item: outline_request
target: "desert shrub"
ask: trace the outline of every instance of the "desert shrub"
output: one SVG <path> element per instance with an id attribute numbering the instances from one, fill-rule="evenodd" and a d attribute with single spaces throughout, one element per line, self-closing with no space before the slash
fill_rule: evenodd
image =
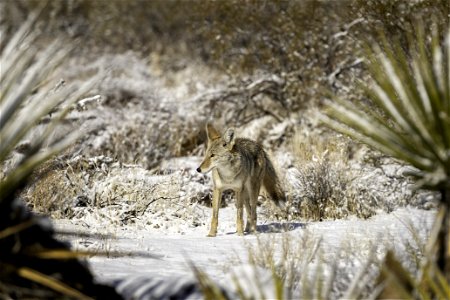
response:
<path id="1" fill-rule="evenodd" d="M 355 190 L 354 181 L 360 174 L 356 170 L 352 170 L 348 163 L 348 158 L 350 149 L 349 141 L 340 141 L 334 138 L 311 137 L 301 138 L 297 136 L 294 145 L 294 152 L 296 156 L 295 166 L 290 171 L 292 176 L 291 185 L 290 216 L 316 220 L 343 218 L 353 215 L 364 218 L 371 216 L 375 213 L 376 206 L 371 203 L 368 193 L 362 190 Z"/>
<path id="2" fill-rule="evenodd" d="M 90 58 L 107 53 L 122 53 L 130 50 L 154 64 L 159 63 L 161 70 L 153 72 L 165 74 L 186 69 L 186 61 L 202 61 L 207 65 L 229 75 L 230 82 L 217 92 L 197 99 L 195 104 L 203 113 L 235 126 L 243 126 L 256 119 L 270 115 L 275 122 L 281 122 L 307 106 L 320 104 L 324 94 L 330 91 L 356 101 L 362 98 L 361 92 L 354 83 L 355 78 L 366 79 L 362 48 L 365 41 L 383 29 L 391 33 L 390 37 L 395 39 L 410 31 L 410 24 L 416 17 L 434 15 L 443 25 L 448 19 L 445 13 L 446 5 L 445 1 L 299 1 L 210 1 L 123 1 L 119 0 L 107 1 L 74 0 L 70 1 L 49 1 L 41 14 L 41 24 L 36 27 L 40 30 L 43 43 L 55 36 L 72 36 L 84 45 L 75 49 L 75 56 Z M 113 151 L 119 151 L 116 157 L 127 162 L 137 161 L 147 168 L 153 168 L 161 158 L 193 153 L 198 145 L 189 133 L 183 133 L 184 123 L 178 129 L 181 135 L 149 134 L 145 127 L 160 129 L 156 125 L 145 122 L 137 125 L 127 124 L 107 135 L 108 144 L 124 138 L 124 144 L 105 145 L 105 154 L 114 157 Z M 138 69 L 134 60 L 132 67 L 113 71 L 103 85 L 101 94 L 105 96 L 105 105 L 116 108 L 124 108 L 143 100 L 148 103 L 146 109 L 161 112 L 158 99 L 149 102 L 152 86 L 146 87 L 142 83 L 150 77 L 144 60 Z M 17 28 L 24 17 L 43 3 L 37 0 L 19 0 L 2 3 L 7 13 L 2 15 L 1 23 L 6 39 Z M 152 153 L 127 138 L 128 133 L 136 138 L 143 133 L 151 142 L 152 149 L 161 148 Z M 153 141 L 158 138 L 182 143 L 181 149 L 176 149 L 175 145 Z M 105 63 L 114 65 L 121 58 L 105 55 Z M 104 155 L 99 148 L 93 155 Z M 175 114 L 172 107 L 168 114 Z M 198 117 L 193 123 L 198 126 Z M 80 65 L 90 64 L 85 61 Z"/>
<path id="3" fill-rule="evenodd" d="M 73 124 L 82 129 L 85 133 L 82 138 L 73 149 L 73 153 L 95 156 L 108 156 L 127 164 L 137 164 L 148 169 L 156 168 L 162 160 L 172 157 L 191 155 L 194 151 L 198 151 L 198 146 L 203 143 L 204 138 L 203 129 L 199 131 L 199 114 L 192 110 L 192 104 L 185 104 L 174 100 L 168 95 L 160 92 L 161 85 L 149 70 L 148 62 L 134 53 L 129 52 L 122 54 L 109 54 L 98 57 L 73 58 L 67 62 L 68 67 L 60 71 L 60 76 L 68 81 L 80 82 L 80 78 L 84 78 L 97 74 L 106 75 L 96 88 L 96 93 L 100 94 L 102 101 L 95 107 L 75 113 L 70 116 Z"/>
<path id="4" fill-rule="evenodd" d="M 135 115 L 132 120 L 125 120 L 119 124 L 110 127 L 108 131 L 102 135 L 101 143 L 97 144 L 96 147 L 87 153 L 94 156 L 105 155 L 116 159 L 124 163 L 129 164 L 137 163 L 146 168 L 154 168 L 163 159 L 174 155 L 173 151 L 176 143 L 169 143 L 172 137 L 174 128 L 167 130 L 163 129 L 168 127 L 168 119 L 164 120 L 161 115 L 157 122 L 154 122 L 155 119 L 146 119 L 145 117 Z"/>
<path id="5" fill-rule="evenodd" d="M 81 185 L 71 186 L 67 181 L 64 173 L 53 170 L 47 173 L 37 181 L 29 192 L 33 197 L 25 196 L 24 198 L 27 202 L 28 205 L 34 212 L 49 215 L 56 218 L 70 218 L 74 216 L 73 207 L 75 207 L 77 203 L 70 203 L 80 194 L 77 190 Z"/>
<path id="6" fill-rule="evenodd" d="M 414 181 L 406 175 L 410 169 L 403 164 L 388 157 L 380 157 L 380 152 L 370 151 L 366 148 L 362 148 L 349 139 L 341 136 L 333 137 L 322 131 L 318 136 L 316 132 L 304 137 L 298 134 L 294 135 L 293 152 L 295 159 L 293 164 L 287 171 L 285 178 L 289 201 L 289 217 L 317 220 L 346 218 L 353 215 L 362 218 L 368 218 L 381 211 L 391 212 L 400 207 L 411 206 L 429 209 L 436 206 L 437 194 L 414 190 Z"/>
<path id="7" fill-rule="evenodd" d="M 105 162 L 95 158 L 88 160 L 81 157 L 76 158 L 57 164 L 52 164 L 44 166 L 36 172 L 31 182 L 32 184 L 22 195 L 28 204 L 34 211 L 56 218 L 73 218 L 77 216 L 77 207 L 85 207 L 94 204 L 94 200 L 89 191 L 92 187 L 92 180 L 103 180 L 107 168 Z M 112 161 L 111 159 L 105 158 L 109 165 Z"/>
<path id="8" fill-rule="evenodd" d="M 91 147 L 83 150 L 84 154 L 93 156 L 106 155 L 126 164 L 138 164 L 147 169 L 156 169 L 163 160 L 168 158 L 191 155 L 203 142 L 199 136 L 199 131 L 187 126 L 190 122 L 179 119 L 177 114 L 170 115 L 161 111 L 154 113 L 158 116 L 153 118 L 148 118 L 145 113 L 133 112 L 131 117 L 126 117 L 119 123 L 109 124 L 106 130 L 99 133 L 89 138 L 88 142 L 94 140 L 95 144 L 91 144 Z"/>
<path id="9" fill-rule="evenodd" d="M 44 171 L 34 176 L 32 185 L 20 194 L 35 211 L 53 218 L 80 219 L 92 226 L 100 224 L 119 226 L 134 224 L 156 229 L 162 228 L 168 230 L 177 231 L 180 222 L 188 224 L 193 227 L 203 225 L 203 211 L 196 206 L 203 203 L 205 199 L 209 199 L 210 186 L 199 183 L 204 178 L 194 170 L 189 169 L 181 170 L 168 170 L 167 174 L 156 175 L 138 165 L 125 164 L 105 156 L 87 157 L 79 155 L 72 158 L 67 159 L 57 165 L 53 164 Z"/>
<path id="10" fill-rule="evenodd" d="M 371 0 L 367 1 L 363 0 L 356 0 L 350 6 L 351 13 L 366 18 L 369 25 L 364 27 L 364 32 L 370 36 L 377 36 L 380 31 L 388 32 L 392 40 L 401 39 L 404 47 L 408 47 L 406 39 L 407 33 L 412 33 L 414 28 L 410 25 L 416 24 L 419 19 L 424 22 L 428 26 L 433 23 L 445 28 L 448 23 L 448 17 L 446 20 L 445 16 L 448 12 L 448 2 L 443 0 L 400 1 L 402 0 L 377 1 Z"/>
<path id="11" fill-rule="evenodd" d="M 367 218 L 375 214 L 377 210 L 382 208 L 376 196 L 371 194 L 369 189 L 357 185 L 357 177 L 362 175 L 360 172 L 353 170 L 349 167 L 339 163 L 334 163 L 327 159 L 319 161 L 313 161 L 301 164 L 297 169 L 297 181 L 293 195 L 292 202 L 291 216 L 314 220 L 333 219 L 345 218 L 354 215 L 361 218 Z"/>
<path id="12" fill-rule="evenodd" d="M 296 195 L 300 197 L 292 202 L 300 217 L 315 220 L 322 220 L 326 218 L 340 218 L 348 216 L 350 214 L 365 214 L 360 210 L 356 209 L 354 197 L 349 197 L 348 192 L 351 184 L 351 180 L 343 169 L 334 166 L 327 160 L 319 162 L 312 162 L 302 166 L 299 172 L 298 181 L 298 188 L 300 192 Z"/>
<path id="13" fill-rule="evenodd" d="M 260 71 L 276 74 L 284 79 L 284 84 L 280 86 L 281 97 L 290 110 L 297 110 L 312 102 L 317 103 L 322 92 L 330 89 L 353 97 L 356 92 L 352 83 L 355 77 L 363 78 L 365 71 L 362 67 L 361 50 L 364 40 L 385 29 L 393 39 L 400 37 L 411 31 L 409 26 L 418 16 L 428 21 L 430 14 L 443 25 L 449 22 L 445 12 L 449 9 L 445 0 L 407 1 L 396 0 L 382 1 L 266 1 L 194 1 L 123 1 L 119 0 L 107 1 L 74 0 L 70 1 L 50 1 L 42 14 L 41 30 L 46 37 L 62 34 L 80 38 L 86 47 L 79 47 L 77 51 L 97 52 L 135 50 L 145 54 L 152 52 L 171 55 L 171 59 L 164 59 L 165 69 L 178 68 L 175 56 L 200 57 L 208 64 L 226 71 L 234 78 Z M 6 33 L 14 31 L 24 17 L 41 4 L 38 0 L 7 1 L 4 5 L 7 12 L 2 19 Z"/>
<path id="14" fill-rule="evenodd" d="M 326 39 L 328 33 L 353 21 L 355 17 L 367 19 L 366 24 L 358 29 L 358 34 L 372 34 L 378 30 L 383 29 L 397 36 L 409 30 L 408 25 L 418 17 L 434 16 L 442 24 L 446 24 L 445 20 L 447 5 L 445 0 L 404 1 L 400 0 L 376 1 L 346 1 L 334 2 L 312 1 L 253 1 L 210 1 L 205 3 L 178 0 L 172 1 L 159 0 L 155 1 L 125 1 L 115 0 L 106 2 L 100 1 L 75 0 L 71 1 L 49 1 L 40 17 L 47 22 L 40 26 L 47 35 L 58 31 L 81 37 L 86 41 L 95 41 L 96 46 L 112 46 L 119 50 L 128 49 L 140 50 L 159 46 L 149 42 L 169 43 L 190 42 L 188 47 L 221 64 L 228 61 L 227 68 L 239 65 L 253 69 L 256 64 L 264 64 L 274 69 L 297 68 L 291 64 L 297 61 L 303 50 L 313 50 L 316 45 L 309 40 L 314 34 L 319 39 Z M 29 12 L 41 6 L 42 2 L 38 0 L 20 0 L 2 4 L 8 13 L 2 16 L 2 21 L 12 31 L 17 28 Z"/>

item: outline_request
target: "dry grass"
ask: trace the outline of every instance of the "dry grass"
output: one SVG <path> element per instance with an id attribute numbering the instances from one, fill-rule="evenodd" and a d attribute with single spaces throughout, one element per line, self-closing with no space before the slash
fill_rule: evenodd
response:
<path id="1" fill-rule="evenodd" d="M 82 219 L 86 222 L 96 222 L 110 226 L 122 226 L 136 224 L 140 226 L 155 228 L 177 230 L 177 224 L 183 222 L 195 227 L 203 224 L 203 214 L 197 207 L 198 203 L 208 198 L 211 186 L 199 184 L 201 176 L 193 170 L 179 171 L 165 175 L 157 175 L 136 165 L 126 165 L 104 156 L 88 158 L 78 156 L 63 163 L 35 178 L 31 187 L 25 190 L 22 195 L 33 210 L 54 218 Z M 50 199 L 45 202 L 41 199 Z"/>
<path id="2" fill-rule="evenodd" d="M 100 145 L 86 153 L 93 156 L 105 155 L 113 158 L 126 164 L 138 164 L 147 169 L 157 168 L 163 159 L 185 155 L 190 155 L 201 143 L 198 138 L 192 136 L 193 134 L 189 127 L 180 120 L 176 119 L 176 116 L 171 116 L 161 113 L 153 118 L 149 118 L 145 116 L 139 116 L 135 115 L 131 120 L 126 118 L 119 124 L 114 125 L 104 137 Z"/>
<path id="3" fill-rule="evenodd" d="M 371 240 L 357 240 L 350 236 L 337 245 L 331 246 L 329 242 L 317 237 L 307 229 L 302 230 L 301 235 L 289 233 L 271 236 L 259 235 L 255 244 L 248 243 L 248 259 L 253 268 L 261 268 L 272 274 L 274 284 L 282 286 L 275 288 L 284 290 L 282 299 L 313 299 L 368 298 L 375 297 L 380 292 L 378 279 L 385 255 L 389 249 L 393 250 L 396 257 L 400 258 L 399 264 L 408 271 L 412 279 L 419 280 L 422 275 L 425 249 L 427 239 L 430 235 L 430 227 L 410 220 L 400 220 L 406 228 L 406 236 L 387 236 L 375 238 Z M 247 278 L 241 277 L 236 277 L 235 288 L 246 287 Z M 231 263 L 230 267 L 244 262 L 236 258 L 236 261 Z M 259 291 L 267 291 L 267 286 L 260 286 Z"/>
<path id="4" fill-rule="evenodd" d="M 316 220 L 345 218 L 352 214 L 362 218 L 367 218 L 375 214 L 376 207 L 371 194 L 364 190 L 355 188 L 355 180 L 362 175 L 359 171 L 352 169 L 349 159 L 353 154 L 353 144 L 348 140 L 318 136 L 309 136 L 302 139 L 297 134 L 293 144 L 293 151 L 296 157 L 294 179 L 290 192 L 292 205 L 291 217 Z"/>
<path id="5" fill-rule="evenodd" d="M 50 215 L 55 218 L 73 217 L 74 213 L 70 202 L 78 195 L 80 191 L 78 191 L 80 186 L 70 185 L 68 182 L 64 172 L 60 172 L 53 170 L 44 175 L 40 180 L 35 183 L 30 192 L 33 195 L 30 197 L 26 197 L 27 203 L 35 212 Z"/>
<path id="6" fill-rule="evenodd" d="M 378 153 L 356 144 L 348 138 L 330 135 L 326 132 L 318 133 L 313 131 L 307 135 L 295 134 L 292 146 L 292 152 L 294 156 L 294 161 L 291 167 L 286 171 L 285 182 L 289 196 L 289 218 L 293 219 L 297 218 L 311 220 L 340 219 L 355 216 L 366 219 L 381 211 L 391 212 L 397 208 L 409 205 L 428 209 L 434 205 L 435 194 L 414 190 L 414 182 L 402 173 L 408 168 L 394 160 L 385 157 L 381 158 Z"/>

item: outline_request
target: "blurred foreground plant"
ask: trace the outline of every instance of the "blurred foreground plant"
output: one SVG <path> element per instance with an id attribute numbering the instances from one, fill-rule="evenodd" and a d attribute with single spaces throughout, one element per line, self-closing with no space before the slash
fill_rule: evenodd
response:
<path id="1" fill-rule="evenodd" d="M 39 14 L 34 14 L 21 27 L 2 49 L 0 60 L 2 71 L 0 82 L 0 166 L 5 167 L 5 161 L 11 158 L 14 151 L 20 151 L 22 159 L 5 172 L 0 181 L 0 298 L 5 299 L 23 298 L 34 299 L 71 298 L 84 299 L 93 297 L 118 298 L 115 292 L 112 288 L 94 283 L 94 279 L 89 269 L 77 259 L 83 254 L 70 251 L 68 245 L 53 238 L 53 231 L 49 221 L 31 213 L 18 198 L 18 194 L 34 170 L 51 157 L 64 149 L 74 141 L 78 133 L 70 134 L 58 139 L 50 138 L 54 130 L 72 108 L 74 103 L 94 86 L 95 80 L 88 81 L 77 89 L 59 86 L 55 88 L 45 90 L 45 82 L 51 73 L 67 56 L 69 50 L 56 40 L 42 53 L 34 45 L 37 35 L 32 31 Z M 42 126 L 42 133 L 31 135 L 31 131 L 37 126 Z M 50 115 L 50 119 L 47 123 L 43 120 Z"/>
<path id="2" fill-rule="evenodd" d="M 340 99 L 327 102 L 327 109 L 321 118 L 325 124 L 338 131 L 350 136 L 414 167 L 411 174 L 417 178 L 418 187 L 439 191 L 441 196 L 441 217 L 437 218 L 439 233 L 435 239 L 430 238 L 430 250 L 427 256 L 428 260 L 436 261 L 438 268 L 432 268 L 424 266 L 421 285 L 425 284 L 434 295 L 449 295 L 449 286 L 443 278 L 450 282 L 450 84 L 449 80 L 450 56 L 450 27 L 442 40 L 437 25 L 433 28 L 431 36 L 427 34 L 422 26 L 417 26 L 416 37 L 408 36 L 410 53 L 405 53 L 399 43 L 389 44 L 385 36 L 381 36 L 381 43 L 374 45 L 369 52 L 368 67 L 373 80 L 370 84 L 361 84 L 374 105 L 370 110 L 360 105 Z M 390 280 L 404 289 L 409 297 L 418 292 L 419 283 L 405 287 L 411 280 Z M 395 265 L 394 258 L 388 255 L 385 266 L 388 270 L 390 266 Z M 434 280 L 437 284 L 431 285 L 428 280 Z M 394 266 L 397 271 L 401 268 Z M 406 278 L 405 272 L 401 272 Z"/>

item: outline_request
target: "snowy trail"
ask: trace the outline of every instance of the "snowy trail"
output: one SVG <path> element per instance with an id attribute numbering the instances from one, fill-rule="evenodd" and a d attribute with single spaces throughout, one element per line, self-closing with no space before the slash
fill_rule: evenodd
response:
<path id="1" fill-rule="evenodd" d="M 122 278 L 126 275 L 144 275 L 161 277 L 165 277 L 191 273 L 192 271 L 189 260 L 199 268 L 208 272 L 209 275 L 218 279 L 222 276 L 224 264 L 237 255 L 241 256 L 245 255 L 246 251 L 245 244 L 242 240 L 256 239 L 253 237 L 242 238 L 234 236 L 221 236 L 214 239 L 203 237 L 169 236 L 152 236 L 148 235 L 141 240 L 152 254 L 158 256 L 158 259 L 138 258 L 117 258 L 113 259 L 97 258 L 90 259 L 94 271 L 100 278 L 105 279 Z M 134 243 L 133 239 L 123 239 L 116 244 L 119 249 L 123 249 Z M 127 243 L 128 245 L 124 247 L 122 243 Z"/>
<path id="2" fill-rule="evenodd" d="M 220 230 L 218 236 L 214 238 L 206 238 L 207 226 L 200 227 L 187 234 L 166 234 L 162 232 L 152 232 L 124 227 L 117 230 L 111 237 L 102 240 L 87 238 L 72 238 L 71 242 L 75 248 L 147 253 L 157 258 L 139 257 L 121 257 L 117 258 L 99 257 L 90 258 L 89 262 L 94 272 L 101 281 L 105 281 L 139 275 L 154 277 L 171 277 L 185 274 L 191 276 L 192 270 L 189 261 L 205 272 L 213 279 L 222 280 L 227 277 L 226 269 L 248 262 L 248 247 L 257 246 L 259 240 L 271 239 L 275 243 L 285 235 L 281 233 L 283 226 L 278 226 L 272 231 L 266 223 L 259 226 L 262 231 L 258 236 L 250 235 L 239 237 L 234 233 L 233 208 L 222 209 L 222 221 L 219 225 Z M 411 226 L 415 227 L 421 239 L 425 240 L 433 222 L 435 211 L 428 211 L 409 208 L 404 208 L 389 214 L 379 214 L 368 220 L 355 219 L 304 223 L 292 223 L 291 230 L 286 233 L 293 244 L 307 234 L 312 241 L 320 241 L 324 254 L 331 257 L 344 247 L 349 247 L 350 255 L 358 255 L 362 257 L 368 254 L 375 244 L 379 245 L 384 243 L 393 246 L 400 252 L 404 240 L 412 240 Z M 67 220 L 60 220 L 55 222 L 56 228 L 61 230 L 84 231 L 82 227 Z"/>

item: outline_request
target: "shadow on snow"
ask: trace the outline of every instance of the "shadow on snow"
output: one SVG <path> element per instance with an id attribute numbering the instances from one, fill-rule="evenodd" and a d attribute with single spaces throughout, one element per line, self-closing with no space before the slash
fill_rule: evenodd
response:
<path id="1" fill-rule="evenodd" d="M 277 222 L 273 222 L 268 224 L 257 225 L 257 231 L 260 233 L 281 233 L 295 230 L 299 228 L 305 228 L 306 224 L 305 223 L 295 222 L 287 222 L 281 223 Z"/>
<path id="2" fill-rule="evenodd" d="M 287 222 L 281 223 L 277 222 L 273 222 L 267 224 L 257 225 L 257 232 L 260 233 L 282 233 L 291 231 L 295 230 L 299 228 L 304 228 L 306 227 L 306 223 L 294 222 Z M 235 232 L 229 232 L 225 234 L 228 235 L 232 235 L 237 233 Z M 245 235 L 246 235 L 250 234 L 246 232 Z"/>

